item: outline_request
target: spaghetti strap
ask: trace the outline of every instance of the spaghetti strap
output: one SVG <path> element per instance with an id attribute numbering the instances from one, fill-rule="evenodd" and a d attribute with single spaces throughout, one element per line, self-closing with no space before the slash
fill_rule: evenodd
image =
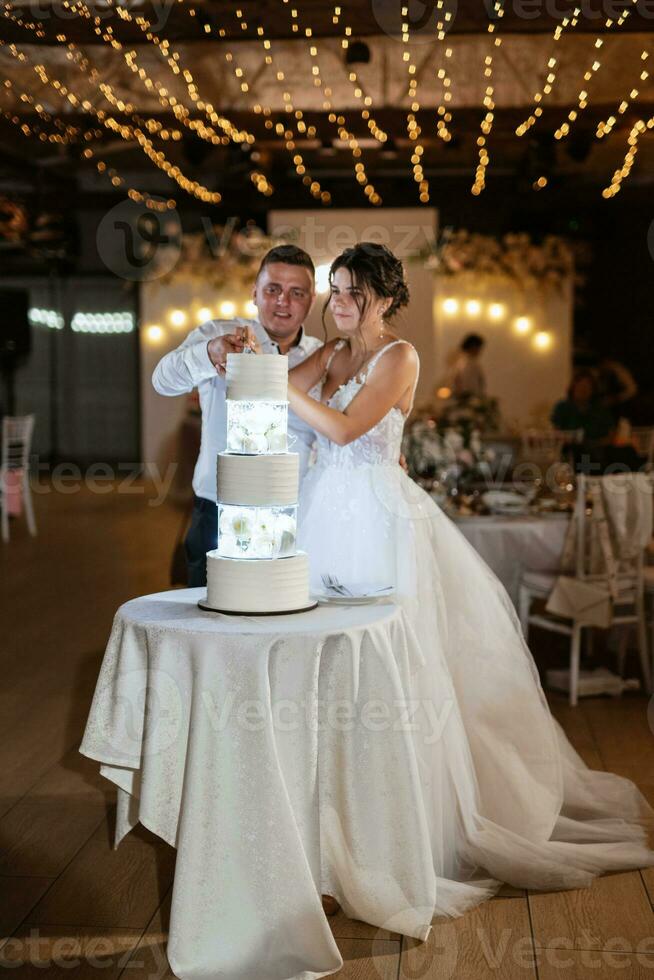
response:
<path id="1" fill-rule="evenodd" d="M 381 348 L 374 356 L 371 360 L 366 370 L 363 380 L 364 384 L 368 379 L 370 374 L 380 358 L 387 350 L 399 344 L 407 344 L 413 346 L 406 340 L 402 338 L 398 338 Z M 419 377 L 419 371 L 418 371 L 412 388 L 410 404 L 408 410 L 403 413 L 406 419 L 412 411 Z"/>
<path id="2" fill-rule="evenodd" d="M 335 355 L 339 351 L 344 347 L 346 343 L 346 339 L 341 338 L 337 342 L 331 352 L 326 363 L 325 368 L 323 374 L 323 380 L 325 379 L 329 371 L 332 362 Z"/>

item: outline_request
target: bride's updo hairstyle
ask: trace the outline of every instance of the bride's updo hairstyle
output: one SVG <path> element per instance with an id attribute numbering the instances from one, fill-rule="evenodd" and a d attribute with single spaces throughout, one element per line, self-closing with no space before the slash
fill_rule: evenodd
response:
<path id="1" fill-rule="evenodd" d="M 402 262 L 384 245 L 367 242 L 361 242 L 346 250 L 332 262 L 329 274 L 330 288 L 335 272 L 340 268 L 345 268 L 351 272 L 353 284 L 362 290 L 363 297 L 354 297 L 361 316 L 365 316 L 373 295 L 383 298 L 390 298 L 392 301 L 383 319 L 388 320 L 409 303 L 409 289 L 406 282 Z M 331 296 L 323 307 L 323 319 L 329 304 Z"/>

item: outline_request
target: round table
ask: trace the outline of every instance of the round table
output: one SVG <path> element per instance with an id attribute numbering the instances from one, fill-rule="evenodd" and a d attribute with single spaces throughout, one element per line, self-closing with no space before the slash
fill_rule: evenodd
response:
<path id="1" fill-rule="evenodd" d="M 548 514 L 544 515 L 454 517 L 454 521 L 461 532 L 499 578 L 517 607 L 520 582 L 524 570 L 555 571 L 560 567 L 560 561 L 569 522 L 569 514 Z"/>
<path id="2" fill-rule="evenodd" d="M 434 870 L 422 805 L 412 724 L 404 724 L 407 699 L 413 703 L 412 676 L 424 664 L 400 606 L 390 603 L 360 606 L 321 606 L 305 614 L 268 617 L 237 617 L 205 612 L 196 607 L 205 590 L 187 589 L 148 596 L 126 603 L 116 614 L 80 751 L 101 763 L 101 772 L 119 787 L 116 844 L 138 821 L 178 849 L 167 953 L 177 977 L 223 976 L 232 980 L 284 980 L 324 976 L 342 968 L 342 960 L 321 906 L 321 894 L 337 895 L 347 915 L 382 926 L 392 920 L 395 931 L 426 939 L 434 900 Z"/>

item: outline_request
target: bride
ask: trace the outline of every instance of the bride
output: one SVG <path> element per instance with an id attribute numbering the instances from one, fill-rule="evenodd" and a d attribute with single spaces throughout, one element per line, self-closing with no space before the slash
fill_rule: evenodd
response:
<path id="1" fill-rule="evenodd" d="M 340 334 L 289 373 L 290 408 L 317 431 L 317 457 L 301 488 L 299 546 L 310 555 L 313 588 L 321 587 L 321 573 L 331 573 L 343 581 L 376 581 L 380 587 L 392 584 L 420 644 L 425 663 L 414 676 L 418 695 L 449 711 L 437 744 L 416 739 L 435 874 L 435 914 L 456 915 L 491 895 L 502 882 L 537 890 L 589 886 L 593 876 L 605 871 L 654 865 L 654 853 L 648 849 L 646 828 L 654 814 L 634 783 L 616 775 L 588 769 L 551 715 L 512 603 L 498 580 L 450 520 L 398 465 L 403 427 L 412 406 L 419 370 L 417 350 L 389 330 L 388 321 L 410 300 L 401 262 L 385 247 L 363 243 L 345 251 L 331 266 L 329 308 Z M 349 910 L 345 885 L 338 899 Z"/>

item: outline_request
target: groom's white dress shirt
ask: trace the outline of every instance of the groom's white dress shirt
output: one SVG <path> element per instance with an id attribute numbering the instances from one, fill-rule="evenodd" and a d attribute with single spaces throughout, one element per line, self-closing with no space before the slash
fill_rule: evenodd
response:
<path id="1" fill-rule="evenodd" d="M 225 378 L 219 375 L 208 354 L 207 344 L 213 338 L 234 332 L 237 327 L 250 327 L 259 341 L 264 353 L 279 353 L 278 345 L 270 339 L 263 326 L 256 320 L 236 318 L 228 320 L 210 320 L 189 333 L 181 345 L 164 356 L 155 368 L 152 379 L 153 386 L 158 393 L 165 396 L 177 396 L 198 388 L 202 417 L 201 446 L 194 473 L 193 488 L 195 495 L 216 502 L 216 455 L 226 449 L 226 421 Z M 289 449 L 300 454 L 300 481 L 306 471 L 316 432 L 289 410 L 288 423 Z M 289 369 L 300 363 L 322 344 L 320 340 L 309 335 L 301 328 L 299 342 L 288 351 Z"/>

